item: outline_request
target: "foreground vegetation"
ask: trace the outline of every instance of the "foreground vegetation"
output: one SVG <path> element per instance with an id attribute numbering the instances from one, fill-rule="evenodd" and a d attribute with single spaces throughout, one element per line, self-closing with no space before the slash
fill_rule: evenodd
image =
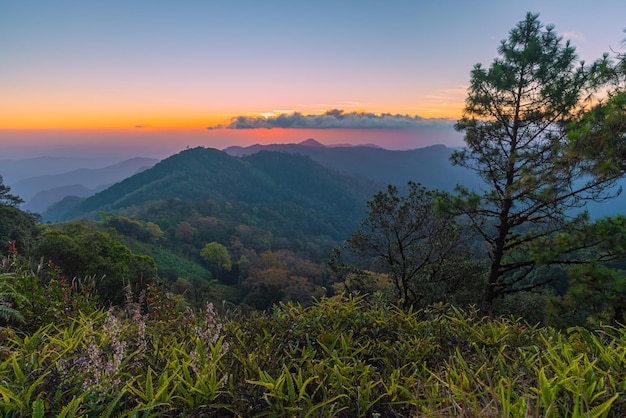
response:
<path id="1" fill-rule="evenodd" d="M 571 328 L 566 333 L 513 320 L 480 318 L 474 310 L 463 311 L 444 305 L 428 310 L 407 312 L 381 302 L 377 297 L 338 297 L 321 300 L 308 307 L 290 303 L 278 305 L 270 313 L 239 316 L 225 309 L 219 316 L 211 304 L 201 311 L 177 313 L 163 293 L 155 291 L 146 302 L 144 311 L 129 300 L 124 311 L 79 312 L 58 324 L 49 324 L 28 335 L 6 327 L 2 332 L 2 361 L 0 365 L 0 408 L 8 416 L 255 416 L 341 417 L 418 416 L 545 416 L 550 417 L 573 416 L 598 417 L 623 416 L 626 412 L 626 328 L 605 326 L 593 332 L 580 328 Z"/>
<path id="2" fill-rule="evenodd" d="M 15 251 L 1 260 L 0 291 L 0 409 L 5 417 L 210 416 L 256 417 L 269 416 L 321 417 L 492 416 L 575 416 L 596 417 L 623 416 L 626 411 L 626 328 L 619 324 L 591 328 L 574 327 L 564 330 L 527 323 L 517 318 L 486 317 L 473 307 L 464 310 L 440 303 L 423 310 L 404 309 L 392 304 L 379 291 L 368 295 L 343 295 L 321 299 L 307 306 L 291 302 L 277 304 L 269 311 L 247 311 L 240 306 L 207 304 L 201 309 L 182 308 L 174 296 L 152 283 L 135 295 L 129 283 L 125 288 L 125 302 L 119 307 L 102 308 L 94 281 L 69 279 L 50 261 L 32 267 Z"/>

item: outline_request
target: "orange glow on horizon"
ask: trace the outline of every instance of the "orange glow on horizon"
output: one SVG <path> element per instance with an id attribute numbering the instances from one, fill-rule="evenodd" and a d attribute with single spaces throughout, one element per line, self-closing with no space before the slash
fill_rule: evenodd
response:
<path id="1" fill-rule="evenodd" d="M 82 112 L 69 115 L 65 112 L 48 113 L 44 116 L 34 118 L 30 115 L 14 114 L 5 114 L 0 117 L 0 129 L 23 130 L 40 129 L 126 129 L 140 127 L 144 128 L 171 129 L 202 129 L 220 124 L 228 123 L 230 118 L 223 115 L 219 116 L 168 114 L 129 114 L 123 115 L 111 114 L 105 115 Z"/>
<path id="2" fill-rule="evenodd" d="M 48 155 L 50 149 L 56 149 L 71 153 L 75 152 L 118 153 L 125 155 L 164 158 L 188 148 L 200 146 L 210 148 L 223 149 L 233 145 L 248 146 L 256 144 L 297 143 L 312 138 L 327 146 L 343 144 L 375 144 L 387 149 L 413 149 L 435 144 L 441 144 L 454 147 L 462 145 L 462 137 L 451 129 L 428 129 L 424 130 L 331 128 L 327 129 L 291 129 L 287 128 L 259 129 L 146 129 L 132 128 L 128 129 L 42 129 L 14 130 L 0 129 L 0 148 L 4 156 L 17 151 L 22 157 Z"/>
<path id="3" fill-rule="evenodd" d="M 220 125 L 227 126 L 232 118 L 242 115 L 252 116 L 259 115 L 266 117 L 287 113 L 284 111 L 263 111 L 255 112 L 235 111 L 206 112 L 188 108 L 164 109 L 144 109 L 138 110 L 121 105 L 113 110 L 109 108 L 84 106 L 84 108 L 69 108 L 60 103 L 57 108 L 48 104 L 37 106 L 18 106 L 4 109 L 0 114 L 0 129 L 20 130 L 43 129 L 128 129 L 138 127 L 149 129 L 203 129 Z M 406 108 L 401 110 L 361 111 L 379 114 L 385 113 L 406 115 L 408 114 L 417 115 L 423 118 L 440 118 L 457 119 L 461 116 L 463 103 L 459 103 L 434 106 L 430 103 L 423 106 L 412 107 L 413 112 L 407 112 Z M 314 114 L 321 114 L 325 111 L 308 111 L 294 110 L 305 115 Z M 353 110 L 344 109 L 347 113 Z"/>

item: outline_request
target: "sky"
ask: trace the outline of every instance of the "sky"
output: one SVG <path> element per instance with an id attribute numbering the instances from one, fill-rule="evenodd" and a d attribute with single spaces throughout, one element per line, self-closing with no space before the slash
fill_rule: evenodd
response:
<path id="1" fill-rule="evenodd" d="M 91 150 L 108 148 L 161 157 L 198 144 L 217 148 L 258 143 L 298 142 L 312 137 L 325 144 L 374 143 L 392 149 L 410 149 L 437 143 L 461 147 L 463 138 L 452 129 L 452 123 L 461 115 L 471 68 L 478 62 L 488 66 L 497 55 L 498 44 L 527 12 L 539 13 L 541 22 L 554 25 L 557 32 L 575 46 L 580 57 L 589 62 L 621 47 L 626 25 L 626 3 L 622 0 L 562 0 L 384 1 L 326 0 L 308 1 L 116 0 L 98 1 L 0 0 L 0 153 L 7 155 L 49 153 L 53 150 Z"/>

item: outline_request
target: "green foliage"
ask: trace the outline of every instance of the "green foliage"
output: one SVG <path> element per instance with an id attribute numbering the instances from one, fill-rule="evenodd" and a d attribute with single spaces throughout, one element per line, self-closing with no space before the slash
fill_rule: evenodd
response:
<path id="1" fill-rule="evenodd" d="M 145 242 L 160 243 L 164 238 L 164 233 L 158 225 L 152 222 L 146 222 L 121 216 L 114 216 L 116 215 L 102 213 L 100 215 L 103 225 L 113 228 L 119 233 L 128 237 L 132 237 Z"/>
<path id="2" fill-rule="evenodd" d="M 8 242 L 12 242 L 19 250 L 27 252 L 29 251 L 38 235 L 37 223 L 39 220 L 39 216 L 31 213 L 20 210 L 17 206 L 24 202 L 22 199 L 10 193 L 10 187 L 4 185 L 2 176 L 0 174 L 0 243 L 5 246 Z"/>
<path id="3" fill-rule="evenodd" d="M 21 210 L 14 206 L 0 203 L 0 242 L 4 249 L 8 242 L 13 241 L 18 249 L 28 254 L 39 235 L 39 229 L 37 228 L 38 216 Z"/>
<path id="4" fill-rule="evenodd" d="M 198 307 L 208 295 L 212 298 L 219 294 L 232 295 L 237 302 L 248 292 L 250 304 L 267 307 L 277 300 L 305 300 L 304 293 L 311 290 L 306 298 L 321 295 L 321 279 L 312 283 L 309 276 L 290 271 L 283 282 L 294 278 L 294 284 L 285 296 L 267 297 L 271 291 L 255 284 L 271 277 L 249 278 L 249 270 L 265 251 L 289 251 L 303 264 L 310 262 L 317 265 L 325 262 L 329 251 L 356 226 L 370 189 L 362 183 L 331 172 L 305 157 L 279 153 L 270 153 L 242 158 L 233 157 L 216 150 L 198 148 L 183 152 L 85 201 L 83 208 L 88 216 L 100 215 L 101 221 L 98 225 L 81 220 L 89 231 L 107 234 L 137 254 L 144 254 L 155 259 L 161 281 L 172 285 L 180 280 L 176 289 L 183 292 L 188 303 Z M 121 275 L 133 276 L 132 272 L 125 273 L 120 265 L 102 259 L 100 263 L 88 260 L 89 256 L 98 259 L 97 254 L 86 254 L 86 248 L 79 237 L 86 235 L 70 223 L 48 227 L 62 231 L 57 233 L 46 232 L 39 245 L 38 253 L 54 259 L 70 276 L 96 270 L 99 278 L 106 273 L 105 283 L 115 282 L 111 289 L 124 287 L 115 277 Z M 226 247 L 230 262 L 222 255 L 220 263 L 208 262 L 201 255 L 208 242 Z M 214 278 L 229 288 L 215 286 Z M 111 296 L 102 294 L 102 302 Z M 252 285 L 244 288 L 244 281 Z"/>
<path id="5" fill-rule="evenodd" d="M 528 292 L 515 292 L 504 295 L 495 301 L 491 307 L 491 314 L 501 316 L 515 318 L 519 318 L 531 324 L 543 324 L 548 323 L 557 325 L 546 318 L 546 313 L 551 300 L 558 297 L 548 289 L 544 289 L 540 291 Z"/>
<path id="6" fill-rule="evenodd" d="M 97 298 L 93 294 L 93 282 L 86 280 L 68 280 L 61 270 L 50 260 L 46 262 L 42 261 L 32 267 L 15 249 L 10 255 L 2 260 L 3 273 L 0 274 L 0 297 L 4 313 L 8 315 L 7 319 L 13 319 L 9 323 L 22 331 L 32 331 L 50 323 L 63 324 L 72 321 L 73 316 L 78 312 L 90 313 L 96 309 Z"/>
<path id="7" fill-rule="evenodd" d="M 594 102 L 593 107 L 582 109 L 578 118 L 569 124 L 568 138 L 571 142 L 570 151 L 572 158 L 582 159 L 590 161 L 590 171 L 596 175 L 605 175 L 609 176 L 626 171 L 626 149 L 624 145 L 626 136 L 626 53 L 616 53 L 613 61 L 606 54 L 600 65 L 600 74 L 596 79 L 597 87 L 601 94 Z"/>
<path id="8" fill-rule="evenodd" d="M 187 278 L 196 278 L 201 281 L 211 280 L 212 274 L 204 267 L 168 249 L 156 246 L 145 249 L 143 250 L 154 259 L 158 268 L 159 277 L 171 282 L 176 280 L 180 277 Z"/>
<path id="9" fill-rule="evenodd" d="M 207 261 L 214 268 L 213 272 L 216 277 L 221 278 L 221 271 L 230 271 L 233 265 L 228 249 L 223 245 L 217 242 L 211 242 L 206 244 L 200 253 L 201 257 Z"/>
<path id="10" fill-rule="evenodd" d="M 615 91 L 578 125 L 569 123 L 594 69 L 574 68 L 574 50 L 530 14 L 501 45 L 500 56 L 488 70 L 475 66 L 466 111 L 457 128 L 465 133 L 469 148 L 454 155 L 456 163 L 476 170 L 493 189 L 482 195 L 461 189 L 455 197 L 428 191 L 411 182 L 404 198 L 393 185 L 370 200 L 368 216 L 347 243 L 356 255 L 365 255 L 366 270 L 342 263 L 338 250 L 331 264 L 343 283 L 332 286 L 340 296 L 325 298 L 328 277 L 318 258 L 358 217 L 359 191 L 346 194 L 345 181 L 301 156 L 263 153 L 236 161 L 215 150 L 193 149 L 160 164 L 149 174 L 142 174 L 85 201 L 80 210 L 90 212 L 106 207 L 101 223 L 82 221 L 45 227 L 32 255 L 43 256 L 37 264 L 19 255 L 17 248 L 30 249 L 35 218 L 16 209 L 19 199 L 0 183 L 0 234 L 24 240 L 11 245 L 0 272 L 0 408 L 5 416 L 217 416 L 371 417 L 390 416 L 490 416 L 601 417 L 626 415 L 626 329 L 626 276 L 614 260 L 624 256 L 626 217 L 606 218 L 590 225 L 584 214 L 572 220 L 565 213 L 585 201 L 605 198 L 604 189 L 624 166 L 607 132 L 623 136 L 623 91 Z M 449 214 L 457 209 L 491 248 L 490 276 L 484 281 L 482 264 L 470 258 L 461 231 Z M 213 265 L 215 276 L 237 282 L 248 294 L 232 296 L 265 312 L 218 311 L 206 300 L 217 300 L 232 291 L 196 263 L 203 259 Z M 519 292 L 537 288 L 564 273 L 551 265 L 569 265 L 569 289 L 562 295 Z M 490 314 L 515 313 L 538 325 L 547 302 L 550 322 L 559 328 L 542 327 L 513 317 L 479 316 L 480 308 L 472 305 L 484 288 Z M 585 160 L 564 142 L 569 139 L 583 147 L 601 146 Z M 153 282 L 157 265 L 169 278 L 169 290 Z M 399 306 L 389 303 L 389 287 L 394 286 Z M 580 191 L 572 189 L 574 182 L 592 176 Z M 98 297 L 110 309 L 97 310 Z M 133 253 L 129 247 L 160 258 Z M 598 155 L 614 158 L 599 163 Z"/>
<path id="11" fill-rule="evenodd" d="M 344 279 L 333 284 L 333 288 L 336 294 L 346 293 L 347 294 L 357 295 L 362 294 L 367 295 L 371 295 L 375 293 L 381 293 L 386 295 L 390 295 L 390 299 L 392 299 L 393 289 L 393 285 L 387 273 L 377 273 L 367 270 L 354 269 L 349 270 L 345 269 L 336 275 Z"/>
<path id="12" fill-rule="evenodd" d="M 287 206 L 280 209 L 282 218 L 276 226 L 292 230 L 302 230 L 305 234 L 323 233 L 340 239 L 345 231 L 350 231 L 354 226 L 354 220 L 358 219 L 362 213 L 362 204 L 373 190 L 372 186 L 337 172 L 326 169 L 306 156 L 264 151 L 245 157 L 245 160 L 268 176 L 279 188 L 271 199 L 272 206 L 280 204 Z"/>
<path id="13" fill-rule="evenodd" d="M 136 291 L 154 279 L 156 275 L 156 264 L 150 256 L 135 254 L 108 232 L 98 230 L 97 225 L 89 223 L 72 222 L 65 224 L 59 224 L 46 228 L 32 253 L 44 258 L 53 260 L 70 279 L 77 278 L 94 278 L 96 282 L 95 290 L 99 296 L 101 301 L 106 307 L 110 304 L 121 305 L 124 299 L 122 290 L 129 282 Z"/>
<path id="14" fill-rule="evenodd" d="M 565 296 L 552 298 L 547 311 L 549 323 L 562 327 L 566 327 L 579 325 L 593 328 L 603 323 L 626 323 L 626 272 L 609 268 L 605 266 L 596 264 L 588 264 L 571 269 L 569 273 L 570 285 Z"/>
<path id="15" fill-rule="evenodd" d="M 551 260 L 561 258 L 564 252 L 569 252 L 569 256 L 566 260 L 568 267 L 566 271 L 567 287 L 558 294 L 551 298 L 547 306 L 547 319 L 550 324 L 562 327 L 580 325 L 593 327 L 600 322 L 611 323 L 616 322 L 624 322 L 626 283 L 623 268 L 623 263 L 626 247 L 626 217 L 618 216 L 600 219 L 593 223 L 587 224 L 579 228 L 571 229 L 541 240 L 541 248 L 537 250 L 537 259 L 544 263 L 549 264 Z M 578 248 L 576 253 L 568 251 L 572 248 Z"/>
<path id="16" fill-rule="evenodd" d="M 27 301 L 26 297 L 20 293 L 10 284 L 13 280 L 12 273 L 4 273 L 0 275 L 0 321 L 4 322 L 19 321 L 24 321 L 24 316 L 17 310 L 13 307 L 18 303 Z"/>
<path id="17" fill-rule="evenodd" d="M 3 178 L 0 174 L 0 204 L 5 205 L 11 206 L 15 207 L 24 202 L 19 196 L 13 195 L 10 192 L 11 188 L 5 185 Z"/>

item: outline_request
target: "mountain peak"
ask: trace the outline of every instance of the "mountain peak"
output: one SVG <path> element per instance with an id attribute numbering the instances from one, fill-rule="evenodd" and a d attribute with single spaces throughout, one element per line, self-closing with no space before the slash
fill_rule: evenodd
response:
<path id="1" fill-rule="evenodd" d="M 309 138 L 297 144 L 301 146 L 312 147 L 321 148 L 325 148 L 326 146 L 324 145 L 312 138 Z"/>

